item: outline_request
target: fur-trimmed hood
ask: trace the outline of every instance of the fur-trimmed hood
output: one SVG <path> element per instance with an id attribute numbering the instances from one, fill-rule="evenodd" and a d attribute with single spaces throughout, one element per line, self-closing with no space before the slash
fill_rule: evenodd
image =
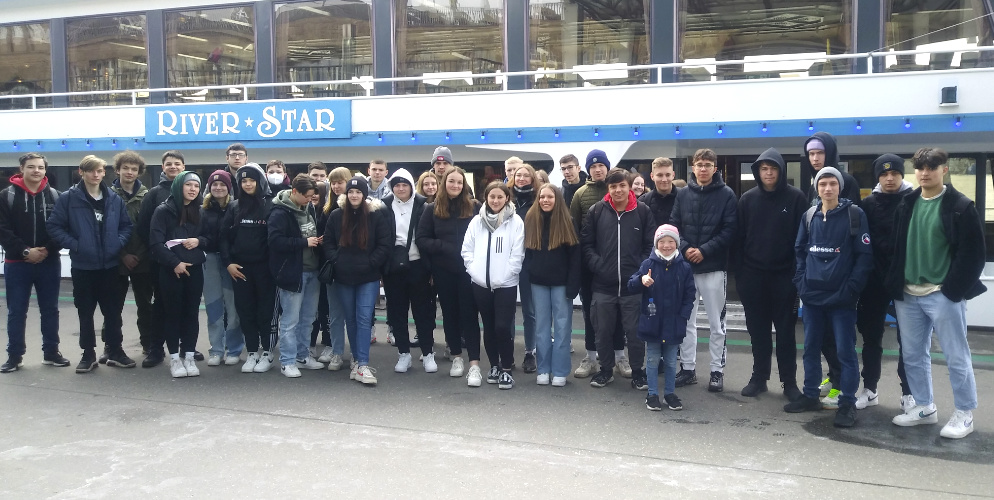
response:
<path id="1" fill-rule="evenodd" d="M 369 207 L 370 213 L 385 208 L 385 206 L 380 199 L 370 197 L 366 197 L 366 202 Z M 343 193 L 337 197 L 338 206 L 341 208 L 348 207 L 347 194 Z"/>

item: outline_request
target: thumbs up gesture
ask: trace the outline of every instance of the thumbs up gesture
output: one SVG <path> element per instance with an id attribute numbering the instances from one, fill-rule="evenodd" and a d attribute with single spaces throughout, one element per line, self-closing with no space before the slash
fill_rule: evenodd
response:
<path id="1" fill-rule="evenodd" d="M 643 275 L 641 279 L 642 283 L 645 287 L 649 287 L 653 285 L 654 281 L 651 276 L 651 269 L 649 269 L 646 275 Z"/>

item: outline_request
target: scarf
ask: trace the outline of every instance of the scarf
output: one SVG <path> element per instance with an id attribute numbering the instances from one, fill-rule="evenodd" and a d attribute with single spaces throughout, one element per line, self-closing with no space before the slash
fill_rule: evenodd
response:
<path id="1" fill-rule="evenodd" d="M 662 259 L 667 262 L 673 261 L 671 260 L 675 258 L 677 252 L 675 251 L 668 256 L 663 255 L 662 252 L 657 249 L 654 249 L 655 254 Z"/>
<path id="2" fill-rule="evenodd" d="M 501 211 L 495 214 L 490 209 L 489 205 L 487 205 L 483 214 L 481 214 L 481 219 L 485 227 L 492 233 L 507 220 L 515 215 L 515 209 L 513 203 L 509 201 Z"/>

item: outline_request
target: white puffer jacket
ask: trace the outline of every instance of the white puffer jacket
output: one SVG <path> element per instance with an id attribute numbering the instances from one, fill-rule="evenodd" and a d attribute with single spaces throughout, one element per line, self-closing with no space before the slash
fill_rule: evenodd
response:
<path id="1" fill-rule="evenodd" d="M 519 276 L 522 268 L 525 251 L 524 246 L 524 224 L 521 218 L 515 215 L 507 219 L 492 233 L 488 230 L 480 215 L 476 215 L 470 223 L 465 236 L 461 252 L 467 271 L 474 283 L 482 287 L 492 289 L 514 287 L 518 286 Z"/>

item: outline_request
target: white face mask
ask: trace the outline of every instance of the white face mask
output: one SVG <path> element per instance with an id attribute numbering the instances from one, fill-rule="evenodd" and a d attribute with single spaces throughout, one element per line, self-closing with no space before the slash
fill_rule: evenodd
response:
<path id="1" fill-rule="evenodd" d="M 270 184 L 279 184 L 283 183 L 285 177 L 283 173 L 276 172 L 267 174 L 267 179 Z"/>

